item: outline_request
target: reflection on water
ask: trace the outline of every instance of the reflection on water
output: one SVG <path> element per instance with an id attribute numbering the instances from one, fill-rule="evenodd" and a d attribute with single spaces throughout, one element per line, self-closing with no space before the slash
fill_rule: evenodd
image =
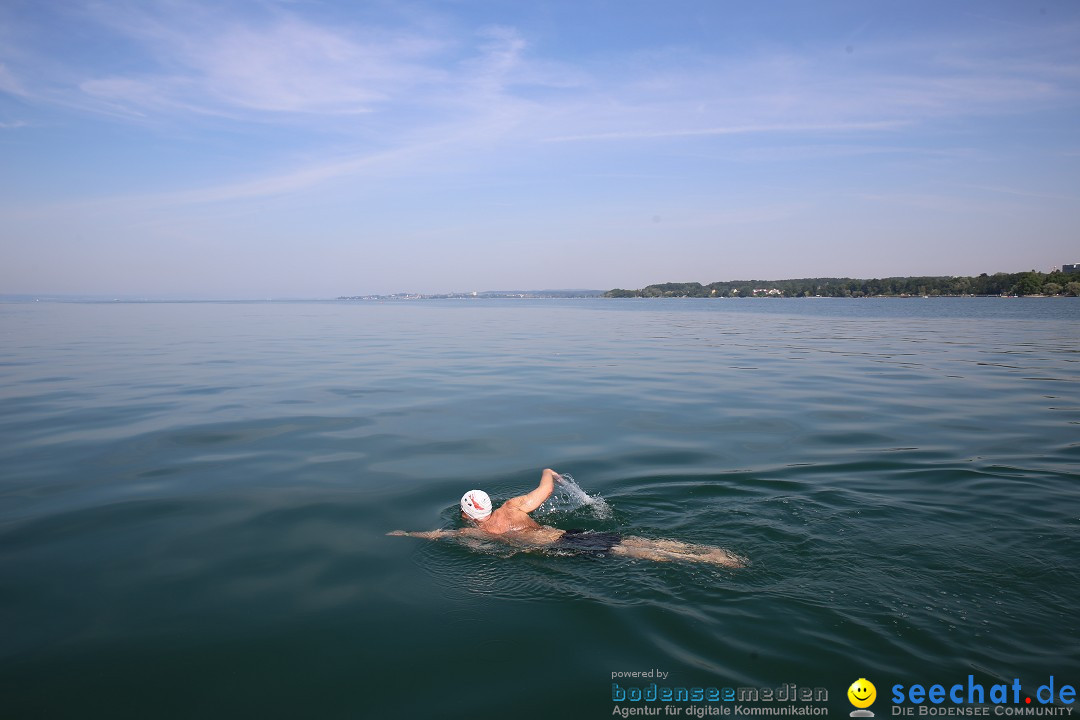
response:
<path id="1" fill-rule="evenodd" d="M 0 604 L 7 628 L 0 654 L 0 689 L 16 715 L 190 716 L 231 707 L 234 713 L 465 717 L 458 688 L 481 678 L 487 696 L 525 717 L 610 714 L 606 680 L 614 669 L 662 667 L 686 685 L 797 683 L 835 688 L 834 712 L 847 712 L 842 692 L 857 677 L 905 682 L 956 678 L 1068 677 L 1080 671 L 1077 620 L 1080 439 L 1078 301 L 942 300 L 938 301 L 510 302 L 368 304 L 0 305 L 0 405 Z M 456 526 L 456 501 L 467 488 L 484 487 L 499 502 L 534 488 L 541 469 L 550 466 L 573 477 L 538 513 L 541 523 L 729 547 L 753 560 L 745 570 L 389 538 L 386 531 Z M 560 688 L 520 704 L 515 688 L 537 675 Z"/>

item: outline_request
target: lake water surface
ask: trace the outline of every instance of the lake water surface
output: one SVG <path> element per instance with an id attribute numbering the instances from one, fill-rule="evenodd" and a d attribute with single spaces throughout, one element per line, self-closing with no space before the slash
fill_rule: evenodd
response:
<path id="1" fill-rule="evenodd" d="M 0 691 L 4 717 L 606 718 L 612 716 L 612 673 L 661 669 L 671 686 L 825 687 L 831 717 L 848 716 L 847 686 L 862 676 L 878 685 L 877 716 L 887 717 L 892 684 L 1020 681 L 1029 694 L 1050 677 L 1080 686 L 1080 299 L 612 300 L 233 303 L 7 303 L 0 306 Z M 456 500 L 469 488 L 485 488 L 497 502 L 531 489 L 548 466 L 571 474 L 612 511 L 556 503 L 541 512 L 546 523 L 721 545 L 751 559 L 746 569 L 512 551 L 385 536 L 390 530 L 457 527 Z"/>

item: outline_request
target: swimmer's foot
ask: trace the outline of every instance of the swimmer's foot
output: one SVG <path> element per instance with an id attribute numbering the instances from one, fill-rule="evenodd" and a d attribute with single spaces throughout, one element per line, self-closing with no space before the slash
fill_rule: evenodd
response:
<path id="1" fill-rule="evenodd" d="M 673 561 L 692 562 L 701 562 L 736 568 L 744 567 L 748 564 L 747 560 L 722 548 L 704 545 L 695 545 L 667 539 L 652 540 L 633 536 L 623 537 L 619 545 L 612 548 L 613 553 L 625 556 L 663 562 Z"/>

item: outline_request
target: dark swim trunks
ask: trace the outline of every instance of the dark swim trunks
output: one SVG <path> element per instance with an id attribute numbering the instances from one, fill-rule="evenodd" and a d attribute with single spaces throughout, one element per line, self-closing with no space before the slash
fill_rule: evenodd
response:
<path id="1" fill-rule="evenodd" d="M 566 531 L 554 544 L 556 548 L 585 552 L 607 552 L 621 541 L 621 535 L 613 532 L 591 531 L 576 529 Z"/>

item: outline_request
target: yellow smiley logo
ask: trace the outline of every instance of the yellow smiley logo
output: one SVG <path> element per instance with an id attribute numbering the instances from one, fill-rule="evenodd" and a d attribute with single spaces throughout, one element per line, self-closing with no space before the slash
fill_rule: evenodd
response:
<path id="1" fill-rule="evenodd" d="M 857 708 L 866 708 L 873 704 L 876 697 L 876 688 L 872 683 L 864 678 L 860 678 L 849 687 L 847 695 L 851 704 Z"/>

